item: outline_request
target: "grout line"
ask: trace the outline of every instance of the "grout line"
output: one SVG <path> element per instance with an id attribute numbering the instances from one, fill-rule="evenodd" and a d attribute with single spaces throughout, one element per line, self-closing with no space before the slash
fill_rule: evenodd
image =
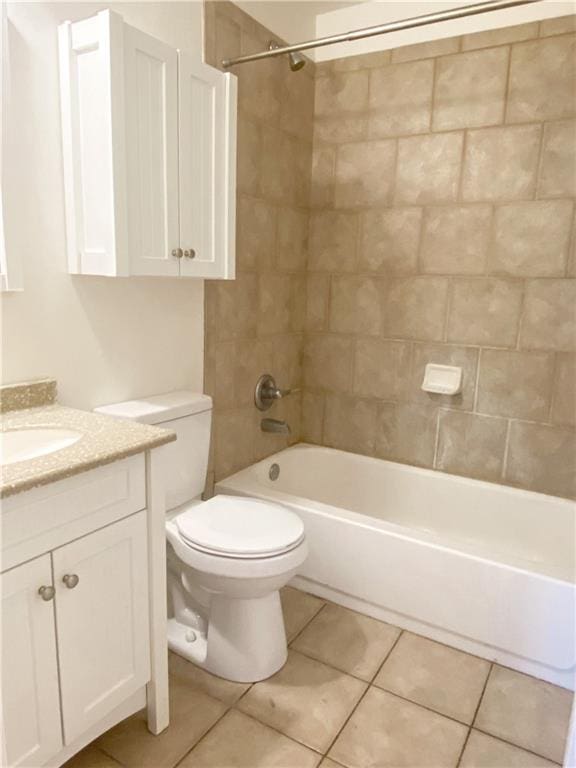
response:
<path id="1" fill-rule="evenodd" d="M 292 644 L 299 638 L 312 622 L 316 619 L 326 606 L 328 604 L 326 600 L 314 614 L 290 640 L 287 644 L 292 651 Z"/>
<path id="2" fill-rule="evenodd" d="M 477 413 L 478 412 L 479 386 L 480 375 L 482 360 L 482 356 L 483 348 L 479 346 L 478 350 L 478 354 L 476 362 L 476 372 L 474 390 L 474 395 L 473 399 L 472 412 Z"/>
<path id="3" fill-rule="evenodd" d="M 498 735 L 496 735 L 480 728 L 474 726 L 470 729 L 501 742 L 507 745 L 524 751 L 541 759 L 543 759 L 561 768 L 561 764 L 557 763 L 549 757 L 536 752 L 506 739 Z"/>
<path id="4" fill-rule="evenodd" d="M 230 706 L 226 706 L 226 709 L 198 740 L 187 750 L 185 754 L 180 757 L 172 766 L 172 768 L 177 768 L 204 739 L 208 736 L 227 714 L 231 711 L 232 707 Z"/>

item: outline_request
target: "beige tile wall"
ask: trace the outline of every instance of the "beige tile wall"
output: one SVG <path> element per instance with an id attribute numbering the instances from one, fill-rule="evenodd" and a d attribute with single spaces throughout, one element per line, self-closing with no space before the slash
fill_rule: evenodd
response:
<path id="1" fill-rule="evenodd" d="M 576 279 L 574 248 L 574 198 L 576 194 L 576 40 L 573 16 L 335 61 L 317 66 L 304 365 L 302 439 L 356 452 L 564 496 L 576 496 Z M 464 391 L 454 398 L 424 394 L 420 387 L 426 362 L 460 365 L 464 372 Z"/>
<path id="2" fill-rule="evenodd" d="M 205 391 L 214 397 L 214 418 L 210 476 L 218 479 L 286 446 L 289 439 L 260 432 L 261 413 L 253 406 L 253 391 L 260 373 L 272 372 L 281 387 L 301 387 L 303 336 L 306 308 L 306 276 L 309 190 L 311 170 L 314 88 L 314 68 L 311 63 L 297 75 L 291 73 L 285 60 L 272 59 L 267 62 L 237 67 L 239 91 L 237 234 L 237 279 L 233 281 L 206 281 Z M 275 36 L 231 3 L 219 1 L 205 4 L 205 41 L 207 61 L 217 67 L 223 58 L 264 49 Z M 264 415 L 287 420 L 292 428 L 291 442 L 300 439 L 300 395 L 291 396 Z"/>

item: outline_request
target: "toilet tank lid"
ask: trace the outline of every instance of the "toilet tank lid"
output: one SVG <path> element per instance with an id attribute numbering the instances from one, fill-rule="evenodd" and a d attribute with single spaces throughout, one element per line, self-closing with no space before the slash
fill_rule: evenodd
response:
<path id="1" fill-rule="evenodd" d="M 93 410 L 97 412 L 116 417 L 129 419 L 148 424 L 156 424 L 207 411 L 212 410 L 212 398 L 206 395 L 189 391 L 177 391 L 164 394 L 98 407 Z"/>

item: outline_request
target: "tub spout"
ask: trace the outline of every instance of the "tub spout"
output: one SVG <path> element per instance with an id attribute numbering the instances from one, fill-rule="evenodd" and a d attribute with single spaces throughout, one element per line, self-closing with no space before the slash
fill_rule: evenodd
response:
<path id="1" fill-rule="evenodd" d="M 263 432 L 281 434 L 291 434 L 291 429 L 287 422 L 271 418 L 264 418 L 261 422 L 261 429 Z"/>

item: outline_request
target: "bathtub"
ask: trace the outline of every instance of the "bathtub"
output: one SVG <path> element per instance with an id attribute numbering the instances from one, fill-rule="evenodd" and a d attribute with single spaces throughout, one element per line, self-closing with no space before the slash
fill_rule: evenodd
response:
<path id="1" fill-rule="evenodd" d="M 293 586 L 398 626 L 573 690 L 576 673 L 575 589 L 576 505 L 567 500 L 301 443 L 272 456 L 217 483 L 216 493 L 248 495 L 284 504 L 298 513 L 305 523 L 310 553 Z M 269 471 L 274 463 L 279 467 L 279 477 L 272 481 Z"/>

